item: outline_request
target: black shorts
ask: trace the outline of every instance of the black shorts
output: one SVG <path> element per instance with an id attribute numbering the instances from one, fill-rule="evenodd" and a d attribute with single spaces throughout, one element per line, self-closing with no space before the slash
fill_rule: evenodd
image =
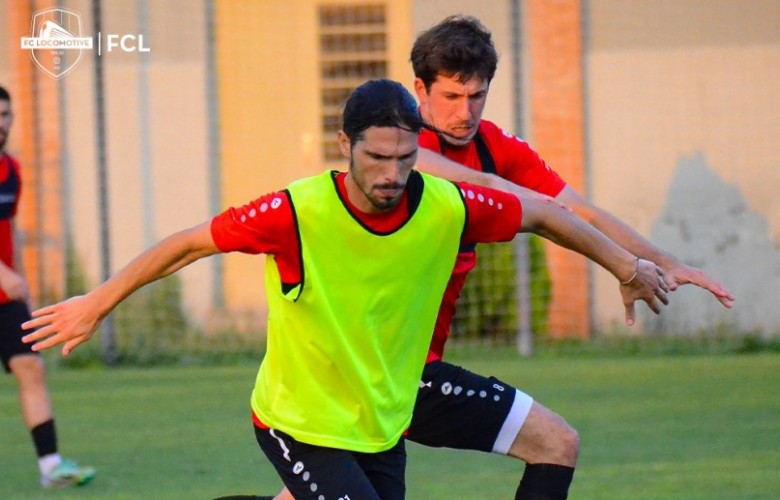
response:
<path id="1" fill-rule="evenodd" d="M 23 302 L 13 301 L 8 303 L 0 305 L 0 358 L 6 372 L 10 374 L 9 361 L 14 356 L 24 354 L 38 354 L 32 350 L 32 344 L 26 344 L 22 342 L 22 338 L 27 332 L 21 329 L 21 324 L 27 321 L 31 318 L 27 305 Z"/>
<path id="2" fill-rule="evenodd" d="M 425 364 L 411 424 L 406 435 L 407 439 L 426 446 L 473 450 L 507 454 L 517 434 L 524 423 L 533 402 L 530 396 L 493 377 L 484 377 L 443 361 L 436 361 Z"/>
<path id="3" fill-rule="evenodd" d="M 285 485 L 297 500 L 402 500 L 405 496 L 405 480 L 406 454 L 403 438 L 395 446 L 387 451 L 375 453 L 362 453 L 323 447 L 300 443 L 287 434 L 273 429 L 261 429 L 255 426 L 255 434 L 260 447 L 271 462 Z"/>

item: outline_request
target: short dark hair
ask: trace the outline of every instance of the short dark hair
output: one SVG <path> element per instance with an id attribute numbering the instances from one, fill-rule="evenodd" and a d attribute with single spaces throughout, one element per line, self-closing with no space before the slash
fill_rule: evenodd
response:
<path id="1" fill-rule="evenodd" d="M 0 100 L 11 101 L 11 98 L 9 93 L 4 87 L 0 86 Z"/>
<path id="2" fill-rule="evenodd" d="M 457 76 L 461 84 L 476 76 L 489 83 L 493 79 L 498 61 L 498 55 L 492 40 L 491 32 L 476 18 L 471 16 L 456 15 L 448 17 L 418 36 L 413 46 L 410 59 L 416 77 L 421 79 L 427 91 L 439 75 L 451 77 Z"/>
<path id="3" fill-rule="evenodd" d="M 395 81 L 384 79 L 376 79 L 367 81 L 356 88 L 348 98 L 344 108 L 342 119 L 342 129 L 353 144 L 362 139 L 364 131 L 371 127 L 395 127 L 419 133 L 425 125 L 419 113 L 416 101 L 409 91 L 401 84 Z"/>

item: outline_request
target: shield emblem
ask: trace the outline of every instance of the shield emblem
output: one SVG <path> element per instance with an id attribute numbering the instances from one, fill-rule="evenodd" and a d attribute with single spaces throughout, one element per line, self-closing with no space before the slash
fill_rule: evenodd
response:
<path id="1" fill-rule="evenodd" d="M 31 57 L 37 66 L 52 77 L 59 79 L 76 66 L 82 58 L 84 48 L 91 48 L 93 39 L 81 37 L 81 26 L 79 14 L 63 8 L 52 8 L 35 13 L 32 20 L 31 38 L 37 42 L 31 49 Z"/>

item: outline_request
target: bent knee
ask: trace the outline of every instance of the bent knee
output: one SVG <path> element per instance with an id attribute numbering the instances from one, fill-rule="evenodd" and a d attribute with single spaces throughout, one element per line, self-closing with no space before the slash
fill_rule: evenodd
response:
<path id="1" fill-rule="evenodd" d="M 560 445 L 561 465 L 568 465 L 573 467 L 576 463 L 578 457 L 580 446 L 580 437 L 578 433 L 574 428 L 567 424 L 566 424 L 560 435 Z"/>
<path id="2" fill-rule="evenodd" d="M 533 407 L 512 446 L 509 454 L 530 463 L 548 463 L 575 467 L 580 447 L 580 437 L 576 430 L 557 414 L 535 402 Z"/>

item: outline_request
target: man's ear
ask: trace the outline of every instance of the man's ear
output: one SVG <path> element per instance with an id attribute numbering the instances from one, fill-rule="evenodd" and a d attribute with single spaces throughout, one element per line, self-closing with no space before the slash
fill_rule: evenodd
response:
<path id="1" fill-rule="evenodd" d="M 351 143 L 349 138 L 346 133 L 342 130 L 340 130 L 337 135 L 337 140 L 340 152 L 346 158 L 351 158 Z"/>
<path id="2" fill-rule="evenodd" d="M 421 78 L 415 78 L 414 85 L 414 90 L 417 97 L 418 103 L 422 104 L 427 101 L 428 93 L 424 83 Z"/>

